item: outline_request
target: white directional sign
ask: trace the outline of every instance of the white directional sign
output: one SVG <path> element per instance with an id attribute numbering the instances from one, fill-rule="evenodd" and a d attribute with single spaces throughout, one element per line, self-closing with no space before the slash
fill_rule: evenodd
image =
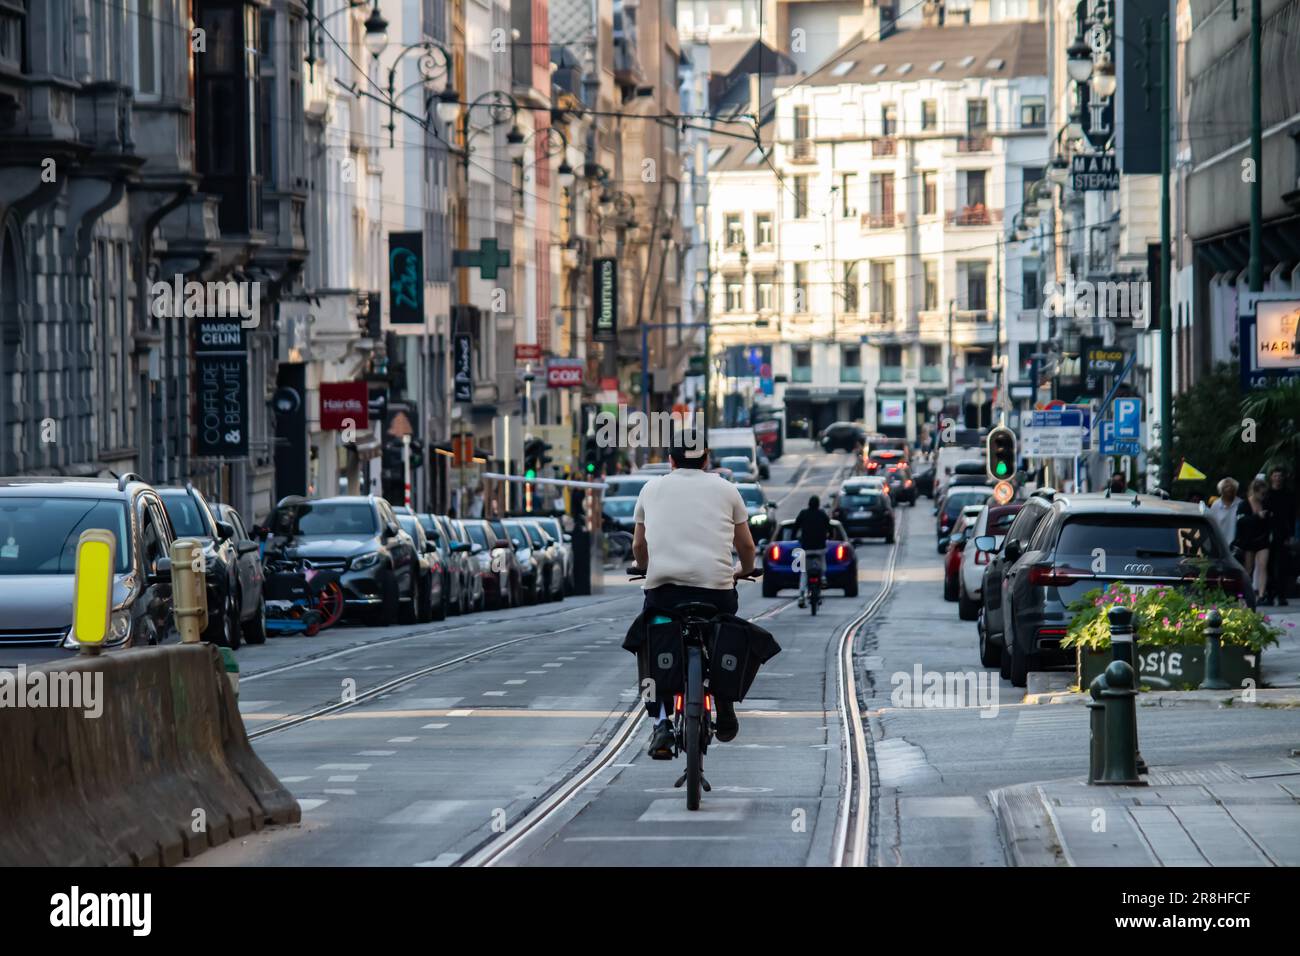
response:
<path id="1" fill-rule="evenodd" d="M 1030 458 L 1071 458 L 1083 453 L 1083 434 L 1080 428 L 1069 426 L 1048 426 L 1046 427 L 1026 427 L 1021 429 L 1021 453 Z"/>

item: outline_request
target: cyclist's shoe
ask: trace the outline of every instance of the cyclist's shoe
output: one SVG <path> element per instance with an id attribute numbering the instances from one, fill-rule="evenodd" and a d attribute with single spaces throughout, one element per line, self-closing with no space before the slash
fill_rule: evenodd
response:
<path id="1" fill-rule="evenodd" d="M 647 752 L 652 759 L 663 760 L 671 760 L 674 756 L 673 749 L 674 737 L 672 725 L 669 720 L 662 720 L 657 723 L 652 733 L 652 738 Z"/>
<path id="2" fill-rule="evenodd" d="M 799 594 L 798 605 L 801 609 L 806 607 L 806 594 L 802 590 Z"/>
<path id="3" fill-rule="evenodd" d="M 733 702 L 714 699 L 717 711 L 716 734 L 717 739 L 722 742 L 729 742 L 737 736 L 739 727 L 738 720 Z"/>

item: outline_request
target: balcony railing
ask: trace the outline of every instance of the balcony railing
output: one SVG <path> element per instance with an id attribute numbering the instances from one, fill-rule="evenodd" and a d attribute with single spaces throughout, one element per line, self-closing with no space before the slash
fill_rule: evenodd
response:
<path id="1" fill-rule="evenodd" d="M 861 214 L 860 221 L 862 232 L 876 229 L 893 228 L 897 226 L 902 226 L 905 222 L 905 214 L 901 212 L 867 212 Z"/>
<path id="2" fill-rule="evenodd" d="M 962 153 L 984 152 L 992 150 L 992 137 L 987 134 L 971 134 L 957 139 L 957 152 Z"/>
<path id="3" fill-rule="evenodd" d="M 879 381 L 887 383 L 900 383 L 903 379 L 903 366 L 882 365 L 880 368 L 880 374 Z"/>
<path id="4" fill-rule="evenodd" d="M 938 366 L 922 366 L 920 370 L 920 381 L 924 383 L 929 383 L 940 382 L 944 380 L 944 369 Z"/>
<path id="5" fill-rule="evenodd" d="M 812 366 L 792 366 L 791 381 L 794 383 L 810 383 L 812 380 Z"/>
<path id="6" fill-rule="evenodd" d="M 842 366 L 840 372 L 840 381 L 848 383 L 860 383 L 862 379 L 860 366 Z"/>
<path id="7" fill-rule="evenodd" d="M 866 314 L 867 320 L 873 325 L 878 326 L 892 324 L 895 318 L 895 313 L 892 311 L 872 311 Z"/>
<path id="8" fill-rule="evenodd" d="M 895 156 L 897 151 L 897 140 L 892 136 L 875 138 L 872 142 L 872 157 L 886 157 Z"/>
<path id="9" fill-rule="evenodd" d="M 959 323 L 979 323 L 988 322 L 992 319 L 989 310 L 982 308 L 972 309 L 963 307 L 956 310 L 954 314 L 955 321 Z"/>
<path id="10" fill-rule="evenodd" d="M 799 139 L 792 142 L 788 148 L 788 153 L 787 157 L 789 162 L 801 164 L 810 164 L 816 162 L 815 144 L 810 139 Z"/>
<path id="11" fill-rule="evenodd" d="M 979 365 L 966 365 L 962 371 L 966 382 L 983 381 L 990 381 L 993 377 L 993 370 L 991 366 Z"/>
<path id="12" fill-rule="evenodd" d="M 949 210 L 947 219 L 949 225 L 962 227 L 969 226 L 987 226 L 1002 223 L 1003 210 L 998 208 L 990 208 L 982 204 L 962 206 L 959 210 Z"/>

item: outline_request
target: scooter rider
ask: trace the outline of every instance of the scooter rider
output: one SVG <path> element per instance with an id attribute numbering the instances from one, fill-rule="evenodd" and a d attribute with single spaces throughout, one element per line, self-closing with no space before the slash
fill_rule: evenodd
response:
<path id="1" fill-rule="evenodd" d="M 795 520 L 795 535 L 803 552 L 802 568 L 800 574 L 799 608 L 805 607 L 810 561 L 819 571 L 824 569 L 825 550 L 831 526 L 830 519 L 821 508 L 819 497 L 815 495 L 809 498 L 808 506 L 799 513 Z"/>

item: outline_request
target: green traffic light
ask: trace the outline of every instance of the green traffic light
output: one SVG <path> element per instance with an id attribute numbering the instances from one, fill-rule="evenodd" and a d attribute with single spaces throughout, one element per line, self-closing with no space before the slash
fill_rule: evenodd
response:
<path id="1" fill-rule="evenodd" d="M 586 469 L 589 474 L 594 473 L 595 469 L 595 465 L 592 463 L 587 463 Z"/>
<path id="2" fill-rule="evenodd" d="M 995 472 L 1000 476 L 1004 476 L 1007 472 L 1007 466 L 1005 462 L 998 462 L 995 467 Z"/>
<path id="3" fill-rule="evenodd" d="M 525 477 L 530 480 L 537 478 L 535 469 L 530 468 L 525 471 Z"/>

